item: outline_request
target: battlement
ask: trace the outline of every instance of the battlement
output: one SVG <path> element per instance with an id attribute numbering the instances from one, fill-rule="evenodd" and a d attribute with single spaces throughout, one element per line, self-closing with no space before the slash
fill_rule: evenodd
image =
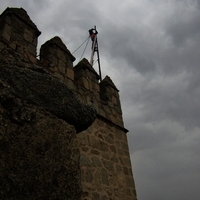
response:
<path id="1" fill-rule="evenodd" d="M 85 58 L 78 63 L 74 68 L 73 66 L 74 56 L 73 56 L 59 37 L 54 37 L 42 45 L 40 52 L 40 60 L 44 67 L 50 71 L 52 75 L 60 79 L 65 82 L 68 87 L 76 92 L 80 99 L 84 102 L 88 104 L 93 104 L 97 110 L 98 114 L 123 127 L 122 114 L 118 90 L 110 78 L 107 76 L 99 84 L 99 76 L 95 70 Z"/>
<path id="2" fill-rule="evenodd" d="M 44 43 L 40 49 L 40 59 L 36 59 L 37 38 L 41 33 L 23 8 L 8 8 L 1 14 L 0 21 L 1 26 L 0 35 L 0 50 L 8 46 L 25 57 L 27 62 L 37 63 L 46 69 L 54 76 L 65 82 L 68 88 L 69 88 L 76 92 L 80 99 L 85 103 L 94 105 L 99 115 L 103 116 L 112 122 L 122 127 L 125 125 L 123 125 L 122 114 L 118 90 L 112 81 L 108 76 L 99 83 L 99 75 L 85 58 L 74 67 L 73 64 L 75 58 L 67 48 L 60 38 L 57 36 Z"/>
<path id="3" fill-rule="evenodd" d="M 77 135 L 79 143 L 80 156 L 81 178 L 83 193 L 82 200 L 93 199 L 116 199 L 136 200 L 136 194 L 130 159 L 126 134 L 128 130 L 124 128 L 120 99 L 119 95 L 119 91 L 109 76 L 106 76 L 103 80 L 99 82 L 100 77 L 85 57 L 75 67 L 73 64 L 75 58 L 68 49 L 61 39 L 57 36 L 49 40 L 42 45 L 40 49 L 39 57 L 36 55 L 37 39 L 41 33 L 23 8 L 7 8 L 0 16 L 0 51 L 9 48 L 20 54 L 22 58 L 20 65 L 26 66 L 27 63 L 35 65 L 42 69 L 51 76 L 54 77 L 66 85 L 67 88 L 74 92 L 77 96 L 84 104 L 91 105 L 97 110 L 97 117 L 95 121 L 87 130 L 83 131 Z"/>
<path id="4" fill-rule="evenodd" d="M 36 57 L 37 38 L 41 33 L 37 28 L 36 26 L 31 20 L 24 9 L 23 8 L 17 9 L 19 8 L 8 8 L 1 14 L 0 21 L 0 28 L 1 26 L 0 35 L 0 48 L 9 47 L 15 50 L 20 53 L 21 51 L 21 53 L 24 51 L 28 52 L 31 56 Z"/>

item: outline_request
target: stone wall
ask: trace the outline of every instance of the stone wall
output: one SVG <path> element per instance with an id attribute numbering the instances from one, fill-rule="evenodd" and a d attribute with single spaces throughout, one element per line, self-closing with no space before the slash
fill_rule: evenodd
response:
<path id="1" fill-rule="evenodd" d="M 0 32 L 0 49 L 2 53 L 7 47 L 22 55 L 20 61 L 18 59 L 18 66 L 26 68 L 30 68 L 35 71 L 44 73 L 48 75 L 45 80 L 50 80 L 49 84 L 49 88 L 53 88 L 51 79 L 56 80 L 61 83 L 62 90 L 45 88 L 37 97 L 37 89 L 33 90 L 29 94 L 30 98 L 26 100 L 43 109 L 60 119 L 55 119 L 55 123 L 59 124 L 60 120 L 64 120 L 69 124 L 73 125 L 78 134 L 75 137 L 73 130 L 73 141 L 63 137 L 62 131 L 56 126 L 51 133 L 52 135 L 57 134 L 61 136 L 57 143 L 58 144 L 61 138 L 69 143 L 62 142 L 62 146 L 61 150 L 64 157 L 63 151 L 66 151 L 66 156 L 70 156 L 67 152 L 71 148 L 78 149 L 79 156 L 72 153 L 71 158 L 75 155 L 76 163 L 78 158 L 78 168 L 71 169 L 72 171 L 77 170 L 76 179 L 75 184 L 72 180 L 72 187 L 76 185 L 78 190 L 77 193 L 82 195 L 75 198 L 64 196 L 61 193 L 59 199 L 76 199 L 88 200 L 92 199 L 103 200 L 137 200 L 127 140 L 127 131 L 124 126 L 120 101 L 119 92 L 111 79 L 107 75 L 100 83 L 98 74 L 85 58 L 73 68 L 73 62 L 75 59 L 60 38 L 56 36 L 43 44 L 40 50 L 40 59 L 36 59 L 36 53 L 37 38 L 40 32 L 23 9 L 17 9 L 7 8 L 0 17 L 0 24 L 2 24 Z M 77 103 L 71 103 L 75 100 L 63 98 L 67 93 L 69 97 L 76 95 L 78 99 Z M 58 160 L 62 165 L 66 167 L 65 160 Z M 8 55 L 7 63 L 14 61 Z M 42 88 L 43 82 L 41 85 L 34 81 L 31 85 L 40 85 Z M 71 128 L 66 125 L 66 129 L 71 133 Z M 20 32 L 17 27 L 18 22 L 21 27 Z M 39 126 L 33 134 L 38 134 Z M 30 97 L 34 97 L 36 101 L 32 101 Z M 39 142 L 38 147 L 44 145 Z M 44 133 L 43 139 L 48 136 Z M 53 139 L 48 142 L 53 144 Z M 75 191 L 73 188 L 72 192 L 73 196 Z M 51 104 L 47 103 L 50 98 Z M 44 163 L 40 165 L 44 168 Z M 60 184 L 64 184 L 63 179 Z M 66 91 L 65 86 L 70 92 Z M 70 143 L 74 144 L 72 148 Z M 19 92 L 18 88 L 14 88 Z M 82 191 L 80 194 L 80 186 Z M 92 109 L 95 108 L 96 112 Z M 25 187 L 24 184 L 21 188 Z M 39 104 L 37 103 L 39 98 Z M 96 117 L 94 122 L 94 116 Z"/>
<path id="2" fill-rule="evenodd" d="M 74 127 L 63 120 L 58 119 L 53 115 L 42 108 L 37 107 L 15 97 L 9 96 L 8 100 L 6 96 L 2 97 L 2 84 L 1 86 L 0 127 L 0 153 L 1 157 L 0 164 L 0 176 L 1 180 L 0 185 L 0 195 L 2 200 L 31 200 L 46 199 L 50 200 L 61 199 L 80 199 L 82 191 L 80 177 L 81 179 L 81 173 L 79 165 L 79 159 L 80 155 L 78 147 L 78 143 Z"/>
<path id="3" fill-rule="evenodd" d="M 80 165 L 81 163 L 82 179 L 83 195 L 82 199 L 86 200 L 91 199 L 108 200 L 112 199 L 127 200 L 131 200 L 136 199 L 136 195 L 134 182 L 132 172 L 126 135 L 124 129 L 117 126 L 105 120 L 104 118 L 98 117 L 95 121 L 92 126 L 85 131 L 81 132 L 78 136 L 81 152 Z"/>

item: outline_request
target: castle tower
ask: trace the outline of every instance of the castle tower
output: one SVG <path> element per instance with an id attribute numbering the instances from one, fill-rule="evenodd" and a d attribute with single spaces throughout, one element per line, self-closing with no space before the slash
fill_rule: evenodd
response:
<path id="1" fill-rule="evenodd" d="M 84 59 L 73 68 L 73 61 L 76 60 L 59 37 L 55 37 L 43 44 L 40 51 L 40 60 L 36 60 L 36 54 L 37 38 L 41 33 L 30 19 L 24 9 L 7 8 L 0 16 L 0 49 L 9 48 L 21 54 L 21 59 L 25 56 L 28 67 L 32 67 L 37 70 L 39 69 L 46 74 L 48 80 L 52 80 L 50 74 L 55 77 L 57 82 L 61 83 L 69 89 L 71 89 L 68 95 L 72 94 L 72 90 L 76 93 L 78 97 L 84 104 L 88 104 L 94 107 L 97 112 L 97 116 L 94 122 L 90 127 L 74 136 L 76 140 L 74 143 L 75 147 L 78 152 L 74 157 L 78 164 L 79 160 L 79 150 L 80 152 L 80 166 L 81 176 L 82 200 L 89 200 L 93 199 L 100 200 L 137 200 L 135 187 L 129 153 L 127 138 L 127 134 L 128 130 L 124 128 L 122 113 L 120 102 L 119 91 L 111 80 L 107 75 L 99 84 L 99 76 L 88 61 Z M 60 127 L 56 127 L 63 121 L 55 116 L 51 118 L 55 124 L 51 131 L 52 135 L 59 134 L 65 135 L 66 131 L 72 132 L 71 129 L 76 130 L 72 127 L 70 128 L 63 128 L 63 132 L 60 132 Z M 55 164 L 60 165 L 60 162 L 66 163 L 69 155 L 73 161 L 73 156 L 68 154 L 58 157 L 62 160 Z M 77 106 L 73 111 L 79 114 L 84 109 L 81 106 L 78 111 Z M 70 185 L 70 181 L 65 185 L 64 178 L 61 186 L 66 189 L 65 186 Z M 74 166 L 75 176 L 80 180 L 78 172 Z M 58 194 L 57 199 L 66 199 L 66 196 L 59 196 Z M 41 66 L 46 69 L 49 73 L 44 72 Z M 50 184 L 57 184 L 49 179 Z M 55 143 L 52 138 L 50 145 Z M 66 139 L 60 139 L 62 144 Z M 53 157 L 50 161 L 54 164 Z M 65 146 L 62 150 L 65 154 Z M 32 66 L 33 61 L 36 65 Z M 61 147 L 58 143 L 58 149 Z M 70 143 L 68 151 L 70 152 Z M 59 192 L 62 189 L 57 188 Z M 18 180 L 19 182 L 24 180 Z"/>
<path id="2" fill-rule="evenodd" d="M 8 47 L 12 48 L 14 50 L 19 53 L 25 53 L 31 60 L 35 60 L 36 55 L 37 39 L 38 37 L 41 33 L 37 28 L 36 26 L 31 20 L 24 9 L 22 8 L 8 8 L 1 14 L 0 21 L 0 26 L 2 27 L 0 33 L 1 40 L 0 45 L 0 49 L 2 49 Z"/>
<path id="3" fill-rule="evenodd" d="M 81 99 L 86 102 L 84 103 L 92 104 L 96 109 L 98 113 L 96 120 L 88 129 L 78 134 L 78 137 L 81 157 L 80 160 L 83 195 L 82 200 L 96 199 L 103 200 L 137 200 L 131 165 L 126 133 L 129 131 L 124 128 L 122 114 L 118 90 L 110 78 L 107 75 L 98 85 L 98 75 L 87 60 L 83 59 L 78 65 L 74 67 L 75 77 L 75 83 L 77 86 L 77 93 L 84 98 Z"/>
<path id="4" fill-rule="evenodd" d="M 96 109 L 98 112 L 99 104 L 98 106 L 99 100 L 99 96 L 100 88 L 98 83 L 99 77 L 99 76 L 97 73 L 86 59 L 85 58 L 81 60 L 74 68 L 75 77 L 74 82 L 76 84 L 77 88 L 77 93 L 80 99 L 82 99 L 83 102 L 89 104 L 89 105 L 92 104 Z"/>

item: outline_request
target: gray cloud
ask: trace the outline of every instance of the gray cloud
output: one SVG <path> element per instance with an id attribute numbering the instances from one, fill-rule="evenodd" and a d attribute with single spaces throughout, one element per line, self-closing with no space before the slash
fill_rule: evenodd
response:
<path id="1" fill-rule="evenodd" d="M 61 0 L 55 1 L 51 0 L 47 1 L 14 1 L 8 0 L 1 2 L 1 12 L 8 6 L 13 7 L 24 7 L 27 11 L 31 18 L 42 32 L 39 41 L 39 45 L 56 35 L 60 36 L 71 51 L 75 50 L 88 36 L 88 29 L 96 25 L 99 32 L 98 37 L 103 75 L 108 74 L 113 80 L 120 91 L 125 127 L 129 129 L 128 138 L 130 151 L 138 196 L 138 200 L 170 200 L 198 200 L 200 196 L 199 188 L 200 172 L 199 168 L 200 164 L 199 154 L 200 128 L 199 122 L 200 118 L 200 72 L 199 68 L 200 58 L 199 54 L 200 50 L 200 0 L 152 0 L 130 1 L 126 0 L 122 2 L 118 0 L 114 2 L 104 0 L 68 1 Z M 89 59 L 90 55 L 90 45 L 84 56 Z M 80 49 L 75 55 L 78 61 L 82 53 Z"/>

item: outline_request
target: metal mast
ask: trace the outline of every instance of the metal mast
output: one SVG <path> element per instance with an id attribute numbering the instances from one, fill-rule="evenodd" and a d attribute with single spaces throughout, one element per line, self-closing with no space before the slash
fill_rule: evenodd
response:
<path id="1" fill-rule="evenodd" d="M 96 29 L 96 26 L 93 26 L 95 27 L 89 30 L 90 37 L 92 41 L 92 49 L 90 63 L 93 67 L 94 61 L 94 55 L 96 51 L 97 54 L 97 59 L 99 70 L 100 81 L 102 81 L 101 71 L 100 62 L 99 53 L 98 44 L 97 35 L 98 33 Z"/>

